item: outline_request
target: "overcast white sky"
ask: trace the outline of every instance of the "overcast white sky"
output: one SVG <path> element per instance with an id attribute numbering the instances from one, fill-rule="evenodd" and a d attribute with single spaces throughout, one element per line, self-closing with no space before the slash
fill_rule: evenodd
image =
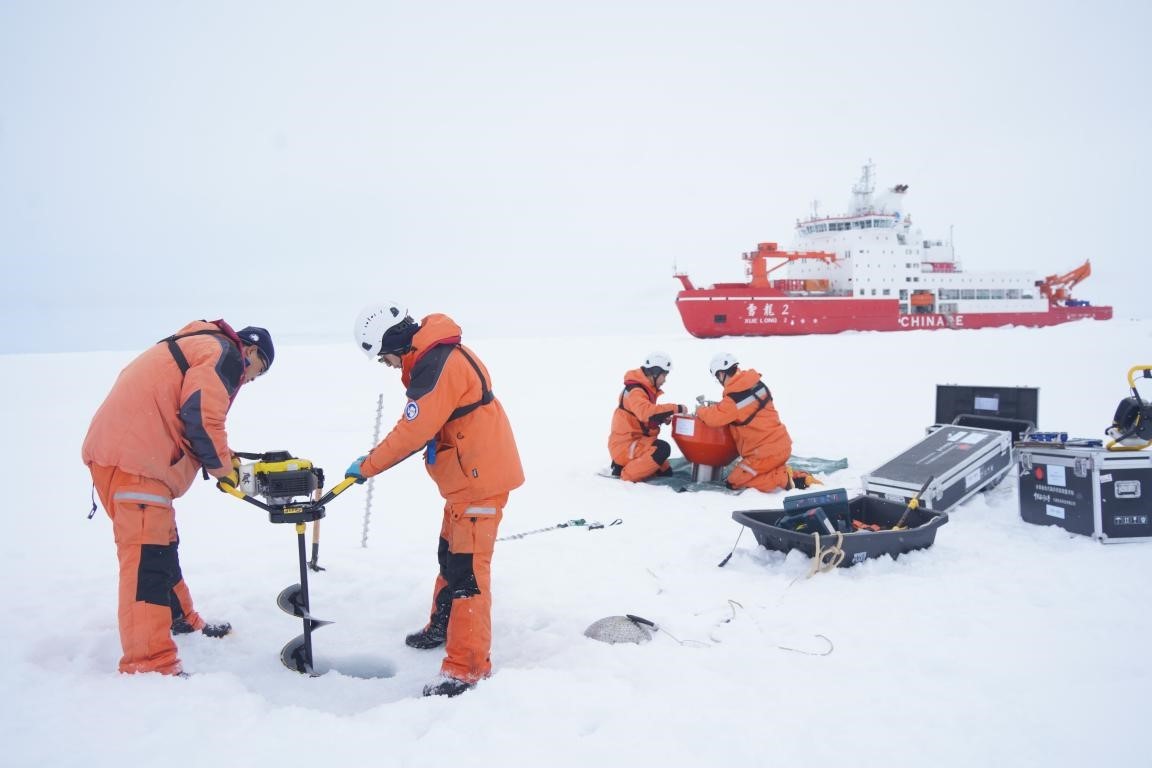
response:
<path id="1" fill-rule="evenodd" d="M 623 325 L 640 333 L 676 331 L 674 263 L 704 283 L 741 277 L 739 254 L 761 241 L 791 242 L 793 224 L 818 198 L 826 212 L 842 210 L 863 162 L 874 160 L 880 185 L 910 184 L 907 209 L 930 234 L 953 235 L 965 266 L 1063 272 L 1091 257 L 1095 273 L 1076 293 L 1097 303 L 1113 303 L 1119 318 L 1145 315 L 1147 183 L 1152 166 L 1150 7 L 1146 2 L 780 2 L 592 0 L 585 2 L 232 2 L 0 0 L 0 325 L 0 352 L 137 348 L 200 316 L 268 326 L 279 338 L 344 338 L 360 305 L 385 296 L 407 303 L 416 315 L 445 310 L 461 321 L 468 335 L 608 334 Z"/>

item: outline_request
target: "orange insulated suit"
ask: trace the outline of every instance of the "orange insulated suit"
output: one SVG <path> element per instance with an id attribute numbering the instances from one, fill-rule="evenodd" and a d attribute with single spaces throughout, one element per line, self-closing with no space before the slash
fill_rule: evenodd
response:
<path id="1" fill-rule="evenodd" d="M 729 426 L 741 458 L 729 474 L 727 481 L 732 488 L 753 488 L 767 492 L 790 487 L 790 476 L 787 462 L 792 452 L 792 441 L 775 408 L 770 391 L 755 370 L 747 369 L 738 371 L 725 382 L 722 399 L 718 404 L 697 408 L 696 417 L 703 423 L 712 427 Z"/>
<path id="2" fill-rule="evenodd" d="M 121 672 L 179 673 L 182 668 L 169 630 L 174 619 L 182 618 L 195 630 L 206 623 L 196 612 L 181 572 L 173 501 L 187 491 L 201 467 L 214 476 L 224 476 L 233 469 L 224 420 L 241 383 L 243 363 L 238 339 L 227 323 L 196 321 L 141 354 L 124 369 L 93 418 L 82 448 L 83 462 L 89 467 L 96 492 L 112 522 L 119 563 L 118 619 L 123 655 L 118 665 Z"/>
<path id="3" fill-rule="evenodd" d="M 670 468 L 667 461 L 671 448 L 664 440 L 658 440 L 661 424 L 667 423 L 678 410 L 677 404 L 657 404 L 656 400 L 664 391 L 654 388 L 641 369 L 632 369 L 624 375 L 624 387 L 613 415 L 608 445 L 614 473 L 618 473 L 622 480 L 639 482 Z"/>
<path id="4" fill-rule="evenodd" d="M 403 412 L 391 431 L 360 465 L 365 478 L 379 474 L 423 448 L 427 472 L 435 482 L 445 503 L 438 547 L 439 571 L 434 586 L 429 626 L 446 628 L 446 655 L 440 671 L 446 676 L 471 683 L 490 675 L 491 619 L 490 573 L 495 540 L 509 492 L 524 483 L 523 470 L 509 420 L 499 400 L 495 397 L 487 368 L 472 351 L 460 343 L 461 328 L 445 314 L 425 316 L 412 340 L 412 349 L 401 357 L 402 378 L 408 399 Z"/>

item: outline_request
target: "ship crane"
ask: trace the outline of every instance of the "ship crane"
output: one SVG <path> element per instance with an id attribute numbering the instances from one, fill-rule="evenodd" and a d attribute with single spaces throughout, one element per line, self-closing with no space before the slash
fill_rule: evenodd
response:
<path id="1" fill-rule="evenodd" d="M 1062 303 L 1072 301 L 1070 292 L 1072 288 L 1091 274 L 1090 259 L 1078 267 L 1062 275 L 1050 275 L 1037 283 L 1041 293 L 1054 303 Z"/>
<path id="2" fill-rule="evenodd" d="M 741 257 L 749 263 L 748 272 L 751 278 L 750 286 L 755 287 L 769 287 L 771 283 L 768 276 L 776 270 L 792 262 L 811 259 L 822 261 L 829 264 L 836 261 L 836 256 L 832 253 L 817 251 L 779 251 L 776 243 L 759 243 L 756 251 L 744 253 Z M 777 265 L 768 268 L 768 259 L 777 259 L 782 260 Z"/>

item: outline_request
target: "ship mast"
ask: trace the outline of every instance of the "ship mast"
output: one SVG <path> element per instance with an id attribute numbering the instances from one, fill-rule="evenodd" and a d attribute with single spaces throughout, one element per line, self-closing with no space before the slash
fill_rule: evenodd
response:
<path id="1" fill-rule="evenodd" d="M 852 188 L 853 196 L 853 215 L 859 215 L 868 212 L 872 206 L 871 197 L 875 189 L 873 177 L 873 170 L 874 166 L 870 158 L 868 163 L 863 166 L 861 178 Z"/>

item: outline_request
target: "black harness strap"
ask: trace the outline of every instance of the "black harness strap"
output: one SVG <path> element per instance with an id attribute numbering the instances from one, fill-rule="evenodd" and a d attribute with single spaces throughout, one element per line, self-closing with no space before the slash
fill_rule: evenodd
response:
<path id="1" fill-rule="evenodd" d="M 216 330 L 201 330 L 182 334 L 169 336 L 157 343 L 166 343 L 170 352 L 178 366 L 182 374 L 186 374 L 190 366 L 185 356 L 176 341 L 179 339 L 200 335 L 217 335 L 227 337 L 222 331 Z"/>
<path id="2" fill-rule="evenodd" d="M 749 397 L 754 398 L 757 402 L 756 408 L 753 411 L 747 418 L 737 422 L 733 422 L 731 426 L 736 426 L 740 427 L 748 425 L 755 417 L 768 403 L 772 402 L 772 397 L 770 391 L 761 381 L 756 384 L 753 388 L 743 391 L 730 393 L 728 396 L 739 406 L 741 401 Z"/>
<path id="3" fill-rule="evenodd" d="M 634 382 L 625 385 L 625 386 L 619 397 L 618 408 L 629 414 L 640 423 L 641 431 L 645 437 L 650 435 L 650 427 L 654 424 L 653 420 L 645 421 L 629 409 L 624 406 L 624 398 L 630 390 L 639 388 L 648 391 L 644 385 L 639 383 Z M 654 420 L 659 417 L 653 417 Z"/>
<path id="4" fill-rule="evenodd" d="M 445 423 L 458 419 L 493 401 L 495 397 L 488 384 L 479 366 L 475 361 L 461 345 L 457 344 L 456 349 L 462 354 L 472 367 L 480 380 L 482 389 L 481 399 L 476 402 L 458 408 L 453 411 Z"/>
<path id="5" fill-rule="evenodd" d="M 183 376 L 187 374 L 190 365 L 176 341 L 188 337 L 202 335 L 218 335 L 230 340 L 226 334 L 219 330 L 210 330 L 206 329 L 182 334 L 175 334 L 161 340 L 156 343 L 166 343 L 170 352 Z M 207 469 L 201 465 L 201 474 L 205 480 L 209 479 Z M 95 504 L 89 517 L 95 512 Z"/>

